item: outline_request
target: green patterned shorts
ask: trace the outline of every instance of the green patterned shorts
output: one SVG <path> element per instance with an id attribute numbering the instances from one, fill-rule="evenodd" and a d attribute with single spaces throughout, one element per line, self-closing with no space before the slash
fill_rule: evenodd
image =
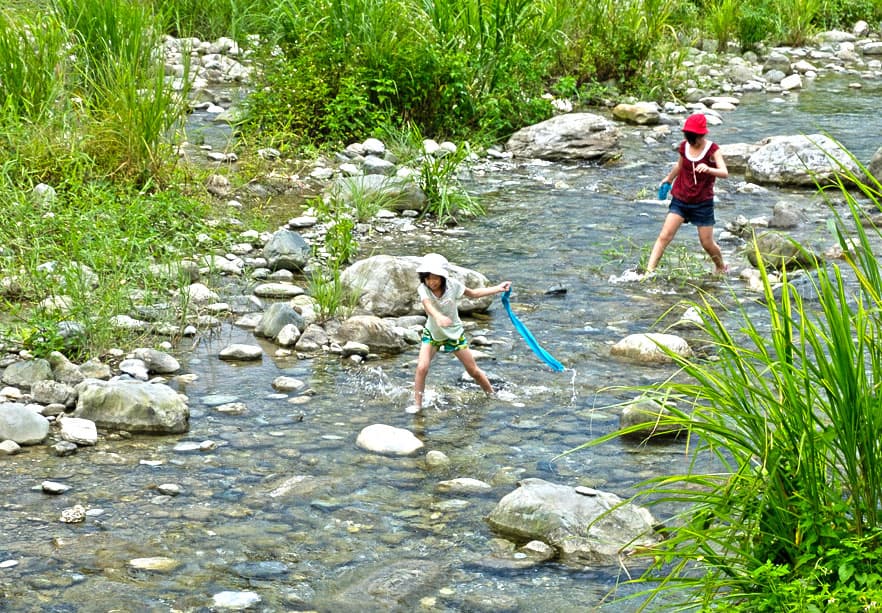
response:
<path id="1" fill-rule="evenodd" d="M 439 341 L 434 339 L 428 329 L 424 328 L 421 339 L 423 343 L 428 343 L 443 353 L 452 353 L 469 347 L 464 333 L 459 339 L 454 340 L 450 339 L 446 339 Z"/>

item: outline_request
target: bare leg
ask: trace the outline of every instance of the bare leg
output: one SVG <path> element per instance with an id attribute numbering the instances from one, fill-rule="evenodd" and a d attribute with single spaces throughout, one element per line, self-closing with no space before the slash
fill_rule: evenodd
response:
<path id="1" fill-rule="evenodd" d="M 666 248 L 674 238 L 679 228 L 684 221 L 684 218 L 674 213 L 668 213 L 666 217 L 662 228 L 652 249 L 647 266 L 647 271 L 650 272 L 654 271 L 662 257 Z"/>
<path id="2" fill-rule="evenodd" d="M 422 343 L 420 349 L 414 384 L 414 405 L 421 410 L 422 406 L 425 383 L 431 362 L 438 350 L 429 343 Z"/>
<path id="3" fill-rule="evenodd" d="M 487 394 L 493 394 L 493 388 L 485 374 L 477 365 L 470 349 L 466 348 L 455 352 L 456 357 L 460 360 L 468 373 L 480 386 Z"/>
<path id="4" fill-rule="evenodd" d="M 697 228 L 699 238 L 701 245 L 705 251 L 710 257 L 713 262 L 715 267 L 714 274 L 720 275 L 726 273 L 726 267 L 722 256 L 721 249 L 715 241 L 713 235 L 713 226 L 701 226 Z"/>

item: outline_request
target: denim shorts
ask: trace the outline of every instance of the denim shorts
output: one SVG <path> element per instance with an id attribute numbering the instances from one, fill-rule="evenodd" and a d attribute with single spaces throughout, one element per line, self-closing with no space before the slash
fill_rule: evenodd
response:
<path id="1" fill-rule="evenodd" d="M 686 203 L 676 198 L 672 197 L 669 207 L 669 212 L 683 217 L 686 223 L 691 223 L 697 227 L 710 226 L 715 226 L 714 205 L 714 200 L 712 199 L 693 204 Z"/>

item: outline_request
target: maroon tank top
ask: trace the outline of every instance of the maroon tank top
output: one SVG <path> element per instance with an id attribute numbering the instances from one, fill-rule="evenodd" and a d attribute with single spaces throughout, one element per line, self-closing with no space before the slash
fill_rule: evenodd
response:
<path id="1" fill-rule="evenodd" d="M 687 143 L 684 139 L 680 144 L 678 150 L 682 160 L 680 171 L 672 187 L 672 195 L 685 203 L 694 204 L 713 199 L 714 193 L 715 176 L 709 173 L 699 173 L 694 170 L 699 164 L 703 163 L 710 167 L 716 167 L 713 157 L 719 146 L 711 141 L 706 141 L 704 151 L 699 159 L 692 159 L 687 156 L 686 149 Z"/>

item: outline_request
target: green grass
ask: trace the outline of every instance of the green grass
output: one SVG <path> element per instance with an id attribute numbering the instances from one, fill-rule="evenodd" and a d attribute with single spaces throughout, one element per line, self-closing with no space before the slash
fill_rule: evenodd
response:
<path id="1" fill-rule="evenodd" d="M 763 310 L 758 313 L 705 295 L 694 305 L 700 312 L 713 359 L 706 360 L 671 356 L 681 372 L 659 385 L 636 389 L 637 394 L 672 407 L 665 424 L 688 432 L 688 453 L 695 462 L 687 474 L 654 478 L 642 484 L 641 498 L 667 509 L 682 509 L 662 528 L 667 538 L 653 553 L 654 566 L 638 581 L 648 587 L 638 595 L 647 609 L 663 597 L 666 610 L 807 611 L 880 610 L 882 581 L 878 569 L 882 551 L 882 320 L 882 271 L 872 252 L 882 236 L 864 230 L 858 195 L 882 207 L 878 182 L 868 186 L 854 176 L 840 186 L 854 224 L 838 217 L 831 230 L 851 259 L 818 269 L 817 301 L 804 301 L 796 291 L 784 290 L 778 298 L 764 274 Z M 620 435 L 618 431 L 588 444 L 595 445 Z M 856 234 L 845 234 L 845 225 L 856 225 Z"/>

